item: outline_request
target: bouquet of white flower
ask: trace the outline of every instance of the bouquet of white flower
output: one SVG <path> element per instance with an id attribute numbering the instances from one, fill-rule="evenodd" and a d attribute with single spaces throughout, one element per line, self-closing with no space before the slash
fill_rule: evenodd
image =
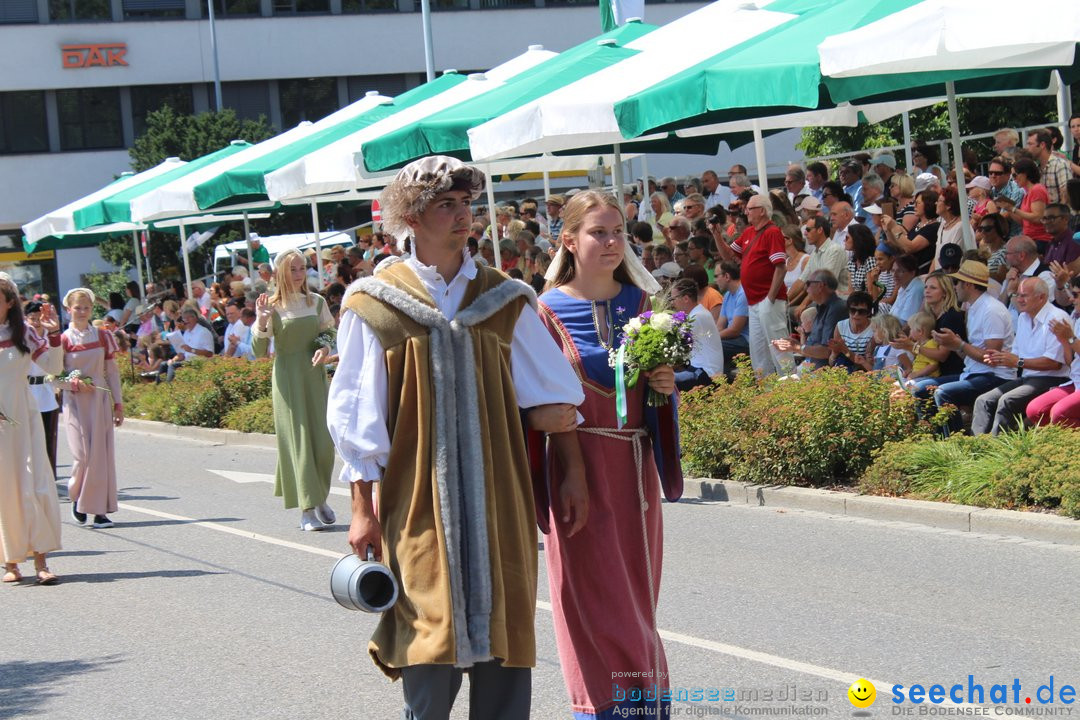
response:
<path id="1" fill-rule="evenodd" d="M 693 346 L 692 319 L 682 312 L 672 313 L 647 311 L 632 319 L 623 327 L 624 339 L 616 354 L 616 379 L 618 384 L 625 377 L 626 388 L 634 388 L 642 374 L 662 365 L 676 367 L 688 364 Z M 649 388 L 647 392 L 647 404 L 651 407 L 663 406 L 669 402 L 669 398 Z M 624 417 L 626 412 L 620 412 L 620 417 Z"/>

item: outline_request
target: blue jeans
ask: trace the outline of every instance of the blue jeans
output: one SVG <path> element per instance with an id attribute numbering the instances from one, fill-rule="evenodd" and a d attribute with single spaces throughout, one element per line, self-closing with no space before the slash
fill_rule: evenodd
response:
<path id="1" fill-rule="evenodd" d="M 945 405 L 964 406 L 971 406 L 979 396 L 1005 383 L 1009 380 L 990 373 L 975 373 L 962 378 L 958 375 L 953 375 L 923 379 L 917 382 L 916 397 L 929 398 L 929 386 L 937 385 L 937 390 L 933 396 L 935 404 L 939 408 Z M 943 432 L 946 436 L 951 432 L 959 432 L 962 428 L 962 421 L 958 413 L 954 413 Z"/>
<path id="2" fill-rule="evenodd" d="M 702 369 L 687 365 L 686 369 L 674 372 L 676 387 L 682 392 L 688 391 L 696 387 L 710 384 L 712 380 L 708 374 Z"/>

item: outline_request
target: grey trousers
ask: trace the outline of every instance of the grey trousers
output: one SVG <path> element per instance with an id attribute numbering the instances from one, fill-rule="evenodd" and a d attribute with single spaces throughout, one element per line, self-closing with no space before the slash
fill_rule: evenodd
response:
<path id="1" fill-rule="evenodd" d="M 402 668 L 402 677 L 405 706 L 402 716 L 404 720 L 447 720 L 461 685 L 464 671 L 470 675 L 469 706 L 469 720 L 528 720 L 531 706 L 531 668 L 504 668 L 497 660 L 477 664 L 465 670 L 448 665 L 419 665 Z"/>
<path id="2" fill-rule="evenodd" d="M 1031 400 L 1066 381 L 1066 377 L 1054 377 L 1037 376 L 1018 379 L 1005 383 L 977 397 L 973 407 L 971 430 L 973 435 L 991 433 L 996 436 L 1002 431 L 1015 429 L 1022 421 L 1026 407 Z"/>

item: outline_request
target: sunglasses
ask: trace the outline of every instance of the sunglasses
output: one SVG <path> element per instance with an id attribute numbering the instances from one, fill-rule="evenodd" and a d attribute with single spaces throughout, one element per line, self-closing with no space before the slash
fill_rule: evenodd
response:
<path id="1" fill-rule="evenodd" d="M 1064 215 L 1050 214 L 1044 214 L 1043 221 L 1054 221 L 1066 218 Z"/>
<path id="2" fill-rule="evenodd" d="M 986 232 L 993 232 L 997 229 L 993 226 L 978 226 L 977 230 L 985 233 Z"/>
<path id="3" fill-rule="evenodd" d="M 870 312 L 869 308 L 851 307 L 853 308 L 849 308 L 849 314 L 854 315 L 870 315 Z"/>

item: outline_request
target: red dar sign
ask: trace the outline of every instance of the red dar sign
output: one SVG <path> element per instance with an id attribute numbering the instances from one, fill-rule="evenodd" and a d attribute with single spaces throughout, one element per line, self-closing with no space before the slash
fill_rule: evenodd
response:
<path id="1" fill-rule="evenodd" d="M 127 43 L 101 43 L 97 44 L 81 44 L 65 45 L 61 46 L 62 58 L 62 68 L 67 69 L 98 67 L 128 66 L 125 56 L 127 51 Z"/>

